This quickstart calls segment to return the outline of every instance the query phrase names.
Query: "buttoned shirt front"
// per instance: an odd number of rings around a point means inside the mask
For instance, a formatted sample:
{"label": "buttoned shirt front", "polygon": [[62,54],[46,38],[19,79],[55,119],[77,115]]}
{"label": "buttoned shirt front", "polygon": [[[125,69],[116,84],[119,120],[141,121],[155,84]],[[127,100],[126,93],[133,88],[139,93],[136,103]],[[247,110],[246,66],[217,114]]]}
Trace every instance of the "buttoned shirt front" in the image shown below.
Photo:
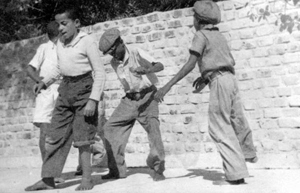
{"label": "buttoned shirt front", "polygon": [[139,92],[144,89],[151,86],[151,85],[155,85],[158,83],[158,79],[155,73],[151,73],[144,75],[139,75],[134,72],[134,69],[140,66],[147,68],[149,68],[152,66],[152,62],[158,62],[143,50],[139,48],[128,45],[127,44],[125,48],[126,50],[125,56],[122,62],[114,58],[111,61],[112,68],[114,69],[117,75],[119,80],[120,80],[124,89],[126,93]]}

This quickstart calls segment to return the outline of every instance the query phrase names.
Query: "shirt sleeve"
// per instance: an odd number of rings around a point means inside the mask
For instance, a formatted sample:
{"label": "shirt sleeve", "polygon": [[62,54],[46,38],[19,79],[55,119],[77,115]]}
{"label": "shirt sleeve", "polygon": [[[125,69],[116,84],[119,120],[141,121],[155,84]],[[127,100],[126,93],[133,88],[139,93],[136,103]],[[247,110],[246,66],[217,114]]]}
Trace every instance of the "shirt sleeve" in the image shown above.
{"label": "shirt sleeve", "polygon": [[92,38],[91,37],[91,42],[87,47],[87,56],[94,72],[94,82],[93,84],[91,93],[89,98],[94,100],[99,101],[104,90],[104,87],[106,79],[105,71],[103,62],[101,62],[101,57],[100,52],[98,49],[97,42]]}
{"label": "shirt sleeve", "polygon": [[195,52],[199,54],[199,55],[203,55],[202,54],[205,48],[206,42],[204,35],[200,32],[197,32],[194,37],[192,41],[192,46],[191,44],[190,50],[192,53]]}
{"label": "shirt sleeve", "polygon": [[46,75],[42,80],[45,84],[47,87],[53,83],[57,80],[61,78],[61,74],[60,71],[59,66],[58,64],[54,66],[51,71],[46,74]]}
{"label": "shirt sleeve", "polygon": [[44,55],[45,47],[42,45],[44,44],[40,45],[37,49],[36,53],[32,59],[29,63],[30,66],[34,67],[37,71],[41,69],[40,68],[44,60]]}
{"label": "shirt sleeve", "polygon": [[61,79],[61,72],[59,67],[58,60],[56,60],[56,62],[54,66],[52,66],[54,67],[50,69],[52,70],[47,73],[46,74],[42,80],[44,82],[47,87],[56,81],[56,80]]}

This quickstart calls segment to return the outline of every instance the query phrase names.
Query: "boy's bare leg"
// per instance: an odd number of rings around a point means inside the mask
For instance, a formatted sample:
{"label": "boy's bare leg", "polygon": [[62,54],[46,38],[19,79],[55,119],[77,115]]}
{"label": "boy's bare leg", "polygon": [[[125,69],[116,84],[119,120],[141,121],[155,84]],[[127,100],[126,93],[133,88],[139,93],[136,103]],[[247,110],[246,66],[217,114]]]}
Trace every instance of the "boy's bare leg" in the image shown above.
{"label": "boy's bare leg", "polygon": [[88,190],[92,189],[94,185],[93,185],[91,177],[92,170],[91,167],[91,158],[90,145],[87,145],[79,147],[79,155],[81,159],[82,168],[82,172],[83,171],[81,184],[76,188],[77,191]]}
{"label": "boy's bare leg", "polygon": [[30,186],[25,189],[25,191],[31,191],[46,190],[54,189],[55,187],[54,178],[43,178],[43,179]]}
{"label": "boy's bare leg", "polygon": [[41,154],[42,160],[44,160],[46,152],[45,146],[46,140],[46,135],[44,130],[46,129],[46,125],[45,124],[41,124],[39,125],[40,133],[39,142],[39,146]]}

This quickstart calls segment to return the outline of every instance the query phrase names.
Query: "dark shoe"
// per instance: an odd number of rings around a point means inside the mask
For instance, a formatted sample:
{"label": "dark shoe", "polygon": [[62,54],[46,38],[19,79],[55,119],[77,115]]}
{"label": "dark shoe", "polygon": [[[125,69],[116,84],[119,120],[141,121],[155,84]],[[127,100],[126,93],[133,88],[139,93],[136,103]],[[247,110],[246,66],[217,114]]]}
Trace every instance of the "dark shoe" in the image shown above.
{"label": "dark shoe", "polygon": [[80,165],[78,166],[77,166],[75,174],[75,176],[81,176],[83,173],[83,171]]}
{"label": "dark shoe", "polygon": [[237,185],[246,184],[244,179],[243,178],[241,179],[231,181],[227,180],[219,181],[214,181],[213,184],[216,185]]}
{"label": "dark shoe", "polygon": [[153,181],[161,181],[166,179],[164,175],[162,174],[164,173],[159,174],[161,173],[154,172],[153,179]]}
{"label": "dark shoe", "polygon": [[112,179],[119,179],[120,177],[118,174],[112,173],[109,172],[108,174],[104,175],[101,177],[103,180]]}
{"label": "dark shoe", "polygon": [[258,161],[258,157],[256,156],[252,158],[245,158],[245,161],[251,163],[256,163]]}

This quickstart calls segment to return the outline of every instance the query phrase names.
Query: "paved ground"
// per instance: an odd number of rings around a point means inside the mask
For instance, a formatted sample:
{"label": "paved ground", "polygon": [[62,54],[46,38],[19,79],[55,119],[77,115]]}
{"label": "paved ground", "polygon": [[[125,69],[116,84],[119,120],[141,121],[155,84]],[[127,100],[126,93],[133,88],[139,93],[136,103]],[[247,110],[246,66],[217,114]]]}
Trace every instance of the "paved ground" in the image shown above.
{"label": "paved ground", "polygon": [[[150,176],[147,168],[128,168],[128,176],[126,179],[114,180],[101,180],[101,175],[107,173],[107,169],[95,168],[93,174],[93,178],[96,185],[92,190],[84,192],[91,193],[174,193],[232,193],[230,192],[239,193],[300,193],[300,170],[263,170],[251,169],[250,172],[251,177],[246,179],[247,184],[238,186],[223,186],[213,185],[213,181],[224,178],[222,170],[208,169],[201,169],[197,168],[193,169],[181,169],[167,168],[165,175],[168,178],[164,181],[154,182]],[[39,179],[40,173],[40,169],[36,168],[32,169],[28,168],[16,169],[0,169],[0,193],[23,193],[25,187],[34,183]],[[41,193],[70,193],[74,192],[80,181],[80,178],[74,176],[74,172],[67,168],[64,172],[64,177],[67,179],[65,183],[59,184],[55,190],[39,191]]]}

